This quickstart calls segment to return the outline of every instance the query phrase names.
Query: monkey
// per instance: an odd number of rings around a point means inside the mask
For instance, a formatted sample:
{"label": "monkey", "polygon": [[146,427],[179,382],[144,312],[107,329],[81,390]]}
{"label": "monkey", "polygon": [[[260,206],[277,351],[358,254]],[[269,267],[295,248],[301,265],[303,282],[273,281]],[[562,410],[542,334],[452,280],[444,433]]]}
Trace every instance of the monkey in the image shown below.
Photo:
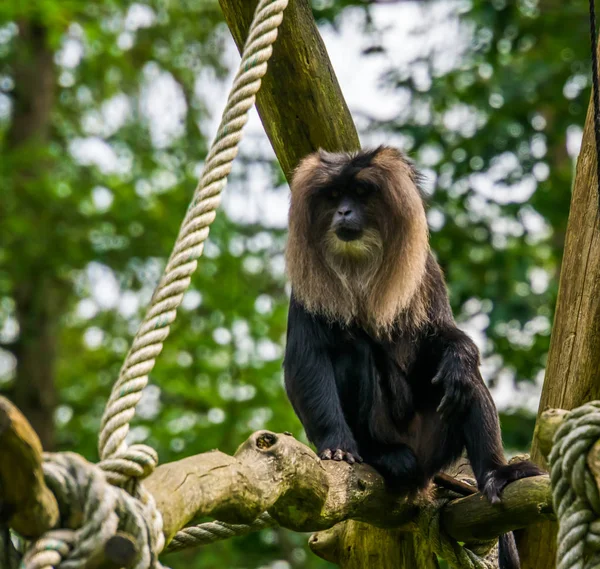
{"label": "monkey", "polygon": [[[399,150],[386,145],[373,149],[349,153],[332,153],[321,150],[305,157],[295,170],[291,184],[286,265],[291,291],[283,368],[285,388],[293,408],[321,459],[367,463],[377,470],[394,492],[416,493],[427,488],[432,478],[456,461],[466,449],[480,492],[493,504],[499,503],[501,492],[509,482],[544,473],[529,460],[508,464],[504,457],[498,413],[479,371],[480,355],[474,341],[455,324],[443,273],[430,248],[424,196],[420,175],[410,160]],[[512,532],[499,538],[500,569],[515,569],[520,566]]]}

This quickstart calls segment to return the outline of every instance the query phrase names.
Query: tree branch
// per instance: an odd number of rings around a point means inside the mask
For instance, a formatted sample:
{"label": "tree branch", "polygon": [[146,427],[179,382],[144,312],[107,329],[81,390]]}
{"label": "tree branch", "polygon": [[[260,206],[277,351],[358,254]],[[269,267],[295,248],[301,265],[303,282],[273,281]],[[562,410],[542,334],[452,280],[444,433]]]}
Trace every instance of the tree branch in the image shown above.
{"label": "tree branch", "polygon": [[[283,527],[302,532],[327,530],[343,520],[353,520],[381,528],[397,528],[411,532],[421,507],[428,506],[435,492],[425,492],[414,498],[398,496],[388,492],[382,479],[370,466],[331,461],[321,461],[313,451],[290,435],[259,431],[248,438],[233,456],[213,451],[160,466],[144,483],[153,495],[163,518],[165,536],[168,542],[177,531],[199,518],[209,516],[229,522],[246,523],[253,521],[261,512],[268,511]],[[57,524],[58,512],[56,500],[45,484],[41,467],[41,446],[38,438],[20,412],[4,398],[0,398],[0,501],[9,526],[25,536],[36,536]],[[546,475],[514,482],[505,490],[501,506],[494,507],[478,494],[452,501],[443,510],[441,520],[444,529],[453,539],[468,542],[490,539],[502,533],[547,519],[552,519],[550,482]],[[125,548],[130,557],[132,548]]]}
{"label": "tree branch", "polygon": [[[261,431],[254,434],[241,446],[233,457],[215,451],[161,466],[146,480],[146,487],[154,496],[163,515],[165,535],[168,541],[182,527],[195,518],[210,516],[232,523],[248,523],[266,510],[284,527],[297,531],[321,531],[349,518],[383,528],[409,527],[421,508],[432,498],[425,494],[413,500],[388,493],[382,478],[368,465],[350,466],[343,462],[321,461],[314,452],[290,436]],[[446,506],[442,515],[443,527],[452,538],[467,542],[494,538],[500,534],[553,517],[550,484],[547,475],[514,482],[505,491],[500,507],[493,506],[479,494],[453,501]]]}
{"label": "tree branch", "polygon": [[4,397],[0,396],[0,522],[4,522],[25,537],[36,537],[55,526],[59,517],[58,505],[54,496],[45,484],[42,469],[42,447],[39,439],[29,423],[18,409]]}
{"label": "tree branch", "polygon": [[502,504],[494,506],[480,494],[452,501],[443,510],[441,520],[442,525],[451,537],[459,541],[469,543],[479,540],[487,540],[510,531],[522,528],[541,521],[555,519],[553,511],[549,476],[540,476],[520,480],[511,484],[505,489],[502,495]]}
{"label": "tree branch", "polygon": [[145,482],[146,488],[152,493],[163,516],[164,532],[167,540],[194,518],[209,516],[232,523],[248,523],[267,510],[282,526],[298,531],[315,531],[328,528],[340,521],[352,518],[371,522],[382,527],[396,527],[410,521],[417,512],[417,504],[400,497],[387,495],[382,478],[370,467],[363,465],[352,467],[345,463],[330,461],[322,462],[313,451],[289,435],[258,431],[242,444],[233,457],[214,451],[160,466]]}

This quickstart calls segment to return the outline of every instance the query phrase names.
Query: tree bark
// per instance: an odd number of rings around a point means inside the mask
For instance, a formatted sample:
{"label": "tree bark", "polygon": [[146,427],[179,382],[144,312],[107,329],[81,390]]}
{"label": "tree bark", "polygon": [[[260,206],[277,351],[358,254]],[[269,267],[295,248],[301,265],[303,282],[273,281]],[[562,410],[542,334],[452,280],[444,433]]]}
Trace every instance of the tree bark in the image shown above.
{"label": "tree bark", "polygon": [[367,568],[390,569],[440,569],[436,556],[429,548],[425,539],[418,534],[399,530],[386,530],[361,522],[350,520],[326,530],[313,534],[309,541],[310,548],[318,556],[345,569],[363,569]]}
{"label": "tree bark", "polygon": [[[59,282],[40,268],[39,273],[34,266],[30,271],[15,277],[13,294],[16,306],[16,316],[19,326],[19,337],[13,349],[17,362],[14,398],[16,403],[30,421],[41,439],[45,450],[52,450],[54,446],[54,427],[53,416],[56,400],[54,375],[57,347],[59,309],[60,303]],[[54,54],[48,46],[48,32],[46,28],[32,20],[19,22],[19,36],[15,50],[14,73],[15,84],[14,95],[14,110],[7,138],[7,151],[14,156],[27,155],[34,148],[39,148],[48,142],[56,81],[55,77]],[[47,166],[21,158],[12,161],[13,192],[18,195],[27,195],[27,187],[36,182],[36,178]],[[45,261],[40,260],[40,265],[45,265]]]}
{"label": "tree bark", "polygon": [[[600,399],[600,224],[598,214],[598,183],[596,169],[596,150],[593,125],[593,107],[591,103],[588,109],[580,154],[578,158],[566,236],[565,249],[561,270],[556,311],[545,377],[538,414],[538,421],[542,412],[550,407],[570,410],[592,400]],[[525,530],[518,538],[523,569],[553,569],[555,565],[557,528],[555,523],[543,523]],[[535,461],[546,466],[539,443],[534,437],[531,454]]]}

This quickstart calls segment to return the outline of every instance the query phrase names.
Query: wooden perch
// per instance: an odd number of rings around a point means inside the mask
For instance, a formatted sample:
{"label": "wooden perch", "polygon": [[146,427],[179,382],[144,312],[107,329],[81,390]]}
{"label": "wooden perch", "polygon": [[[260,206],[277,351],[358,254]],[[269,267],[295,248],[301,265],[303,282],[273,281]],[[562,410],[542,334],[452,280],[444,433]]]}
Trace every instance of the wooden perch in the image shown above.
{"label": "wooden perch", "polygon": [[[290,435],[259,431],[248,438],[233,456],[213,451],[160,466],[144,483],[153,496],[163,517],[165,538],[169,541],[177,531],[197,518],[208,516],[230,522],[249,523],[266,510],[284,527],[301,532],[326,530],[345,520],[355,520],[343,530],[348,535],[365,533],[366,523],[380,528],[411,532],[420,509],[431,499],[429,492],[412,499],[388,493],[382,478],[369,466],[330,461],[321,461],[313,451]],[[9,525],[23,535],[34,536],[55,525],[58,515],[56,501],[43,481],[39,440],[19,411],[5,399],[0,399],[0,501],[10,505]],[[499,534],[552,518],[550,482],[546,475],[514,482],[504,492],[502,505],[494,507],[479,494],[455,500],[445,506],[441,519],[443,528],[451,537],[468,543],[493,538]],[[127,536],[119,535],[107,544],[106,567],[115,564],[127,566],[138,554]],[[327,533],[313,537],[312,547],[325,555],[334,544],[326,542]],[[406,552],[417,545],[408,539]],[[399,533],[394,530],[387,537]]]}
{"label": "wooden perch", "polygon": [[[298,531],[316,531],[329,528],[341,521],[353,519],[383,528],[408,527],[428,499],[425,495],[415,500],[389,494],[381,477],[367,465],[350,466],[345,463],[320,460],[313,451],[290,436],[261,431],[254,434],[239,448],[234,457],[215,451],[161,466],[146,480],[146,487],[154,496],[163,516],[165,536],[169,541],[177,531],[196,517],[211,516],[233,523],[248,523],[266,509],[284,527]],[[445,530],[453,537],[462,541],[490,539],[502,533],[553,517],[549,479],[546,475],[516,482],[505,491],[503,504],[495,508],[479,494],[454,501],[445,508],[442,519]]]}
{"label": "wooden perch", "polygon": [[[333,461],[322,462],[313,451],[289,435],[260,431],[252,435],[232,457],[218,451],[209,452],[160,466],[145,482],[147,489],[152,493],[163,516],[165,537],[170,540],[176,532],[196,518],[209,516],[231,522],[250,522],[266,509],[282,526],[299,531],[316,531],[329,528],[342,520],[353,519],[384,528],[402,527],[410,523],[428,498],[424,496],[414,500],[388,494],[382,478],[368,465],[350,465]],[[36,535],[55,524],[58,516],[56,501],[44,483],[41,468],[41,448],[36,435],[18,410],[5,399],[0,399],[0,475],[3,504],[9,504],[8,496],[16,497],[9,520],[10,527],[26,535]],[[449,503],[443,514],[443,524],[450,535],[461,540],[493,538],[497,534],[552,516],[548,477],[537,477],[512,484],[506,491],[502,507],[494,508],[478,494]],[[23,485],[22,480],[29,480],[30,486]]]}
{"label": "wooden perch", "polygon": [[19,410],[7,399],[0,396],[0,523],[4,523],[25,537],[36,537],[55,526],[59,517],[57,501],[44,482],[42,467],[42,448],[39,438],[29,423]]}
{"label": "wooden perch", "polygon": [[[597,155],[595,136],[594,105],[590,98],[572,190],[571,198],[553,327],[538,415],[538,423],[542,414],[547,408],[573,409],[589,401],[600,399],[600,335],[599,331],[600,295],[600,227],[598,223],[598,200]],[[557,528],[555,524],[541,524],[530,529],[524,534],[520,548],[523,569],[534,569],[556,566],[556,537]],[[542,449],[534,438],[531,455],[534,461],[542,464]]]}

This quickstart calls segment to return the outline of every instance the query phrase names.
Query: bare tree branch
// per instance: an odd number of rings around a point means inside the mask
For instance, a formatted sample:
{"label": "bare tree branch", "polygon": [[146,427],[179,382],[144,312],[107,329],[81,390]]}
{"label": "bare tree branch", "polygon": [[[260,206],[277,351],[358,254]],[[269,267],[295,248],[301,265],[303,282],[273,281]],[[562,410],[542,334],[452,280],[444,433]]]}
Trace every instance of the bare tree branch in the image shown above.
{"label": "bare tree branch", "polygon": [[36,537],[50,529],[57,523],[59,515],[58,507],[55,497],[45,484],[42,469],[42,448],[39,438],[29,423],[18,409],[6,399],[0,396],[0,522],[4,522],[25,537]]}

